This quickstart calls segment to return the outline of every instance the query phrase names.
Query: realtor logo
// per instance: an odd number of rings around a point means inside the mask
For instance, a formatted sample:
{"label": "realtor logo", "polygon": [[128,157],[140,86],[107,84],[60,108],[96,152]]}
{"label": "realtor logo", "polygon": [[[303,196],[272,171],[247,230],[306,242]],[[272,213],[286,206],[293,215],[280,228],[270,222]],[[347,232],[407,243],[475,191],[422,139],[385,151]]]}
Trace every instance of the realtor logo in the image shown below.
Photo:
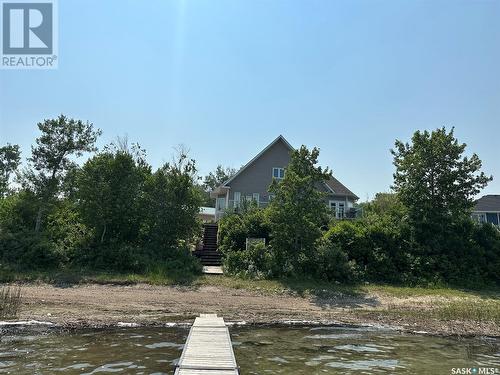
{"label": "realtor logo", "polygon": [[57,67],[57,32],[56,5],[53,0],[22,2],[9,0],[2,0],[0,4],[1,6],[1,62],[1,67],[8,69],[28,69],[35,68],[49,69]]}

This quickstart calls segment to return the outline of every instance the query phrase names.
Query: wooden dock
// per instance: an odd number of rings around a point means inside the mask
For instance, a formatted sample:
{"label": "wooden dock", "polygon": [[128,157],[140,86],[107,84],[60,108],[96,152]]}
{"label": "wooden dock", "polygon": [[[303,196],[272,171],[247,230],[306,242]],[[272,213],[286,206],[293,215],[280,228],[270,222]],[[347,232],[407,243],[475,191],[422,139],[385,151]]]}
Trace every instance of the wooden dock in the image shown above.
{"label": "wooden dock", "polygon": [[201,314],[195,321],[191,328],[180,359],[176,367],[175,375],[238,375],[239,371],[236,362],[228,329],[222,317],[219,317],[215,314]]}

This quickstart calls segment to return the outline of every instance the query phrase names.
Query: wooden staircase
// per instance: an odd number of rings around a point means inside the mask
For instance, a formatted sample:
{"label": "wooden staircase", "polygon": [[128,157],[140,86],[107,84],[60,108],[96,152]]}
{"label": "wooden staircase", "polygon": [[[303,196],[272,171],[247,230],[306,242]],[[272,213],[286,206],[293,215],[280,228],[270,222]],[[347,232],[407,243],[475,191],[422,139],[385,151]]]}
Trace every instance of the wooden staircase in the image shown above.
{"label": "wooden staircase", "polygon": [[222,262],[221,259],[221,254],[217,250],[217,236],[218,228],[217,224],[204,224],[203,244],[203,248],[200,250],[196,250],[193,254],[200,259],[201,263],[205,266],[220,266]]}

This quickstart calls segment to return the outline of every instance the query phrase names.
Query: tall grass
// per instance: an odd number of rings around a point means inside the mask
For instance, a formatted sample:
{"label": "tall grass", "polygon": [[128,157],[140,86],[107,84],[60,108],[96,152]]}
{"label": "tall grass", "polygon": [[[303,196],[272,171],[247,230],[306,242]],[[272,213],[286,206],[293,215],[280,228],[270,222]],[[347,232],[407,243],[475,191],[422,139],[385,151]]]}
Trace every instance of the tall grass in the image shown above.
{"label": "tall grass", "polygon": [[445,320],[465,320],[482,321],[482,322],[489,321],[500,325],[500,301],[468,300],[457,302],[452,302],[438,308],[436,312],[439,318]]}
{"label": "tall grass", "polygon": [[7,318],[13,318],[17,317],[20,308],[21,302],[21,287],[3,287],[0,291],[0,318],[4,319]]}

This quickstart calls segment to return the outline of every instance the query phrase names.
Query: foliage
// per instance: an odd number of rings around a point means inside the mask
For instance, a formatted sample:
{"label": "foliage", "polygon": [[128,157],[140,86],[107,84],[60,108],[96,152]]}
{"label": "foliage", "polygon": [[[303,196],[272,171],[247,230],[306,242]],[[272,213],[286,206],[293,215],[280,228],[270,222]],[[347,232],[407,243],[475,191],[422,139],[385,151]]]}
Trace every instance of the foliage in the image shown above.
{"label": "foliage", "polygon": [[[431,132],[414,132],[411,144],[396,141],[396,149],[392,151],[396,171],[394,175],[394,188],[398,198],[407,213],[407,219],[402,221],[400,225],[403,238],[409,243],[410,255],[415,261],[413,274],[421,281],[434,283],[445,282],[474,284],[495,281],[490,276],[486,276],[485,252],[499,256],[500,247],[494,248],[484,247],[475,238],[476,229],[470,218],[471,210],[474,204],[473,197],[492,179],[480,171],[482,163],[475,153],[470,157],[464,156],[466,145],[458,142],[454,135],[453,129],[448,132],[444,127]],[[492,233],[486,235],[491,238]],[[462,276],[468,274],[467,279]]]}
{"label": "foliage", "polygon": [[369,220],[332,222],[332,226],[325,234],[324,239],[333,246],[337,246],[345,253],[354,273],[358,279],[396,283],[410,283],[414,281],[410,272],[412,259],[409,255],[409,249],[399,226],[391,226],[391,222],[381,217],[377,220]]}
{"label": "foliage", "polygon": [[316,278],[329,281],[334,281],[346,283],[351,283],[359,280],[359,272],[354,261],[350,261],[347,255],[339,245],[328,241],[321,241],[318,246],[317,263],[317,271]]}
{"label": "foliage", "polygon": [[317,241],[322,237],[321,227],[327,222],[327,210],[322,192],[318,189],[318,185],[331,177],[330,170],[316,166],[319,153],[319,149],[315,148],[310,151],[303,145],[301,148],[292,152],[290,162],[286,170],[283,180],[274,180],[270,187],[270,192],[275,195],[268,207],[268,212],[271,231],[271,239],[270,244],[276,256],[276,260],[274,273],[283,275],[292,272],[299,274],[307,274],[314,273],[314,254],[316,250]]}
{"label": "foliage", "polygon": [[430,262],[423,264],[420,270],[423,274],[439,274],[447,282],[457,285],[476,287],[486,284],[495,284],[500,285],[500,276],[498,272],[500,265],[500,232],[490,224],[478,225],[467,218],[460,222],[450,229],[438,251],[433,248],[425,247],[423,252]]}
{"label": "foliage", "polygon": [[365,202],[361,204],[363,209],[364,217],[372,217],[377,220],[382,217],[387,218],[394,218],[398,220],[405,220],[407,214],[404,206],[399,198],[398,194],[394,193],[377,193],[371,201]]}
{"label": "foliage", "polygon": [[61,115],[57,118],[45,120],[37,124],[41,134],[36,140],[36,146],[32,146],[32,155],[29,160],[31,168],[24,172],[24,183],[25,187],[35,192],[40,201],[35,226],[35,231],[40,232],[44,213],[53,201],[59,191],[61,183],[64,179],[66,172],[76,165],[70,158],[82,156],[84,152],[91,152],[96,151],[95,142],[102,131],[94,129],[92,124],[73,119]]}
{"label": "foliage", "polygon": [[[469,217],[474,203],[473,199],[492,178],[479,171],[482,164],[478,156],[473,153],[471,157],[463,156],[467,144],[460,144],[454,136],[454,130],[447,132],[444,127],[434,131],[414,132],[411,144],[396,141],[395,148],[392,152],[396,169],[394,176],[394,189],[403,205],[407,208],[412,226],[419,241],[434,246],[425,240],[430,238],[431,242],[441,241],[441,234],[446,231],[446,227]],[[438,234],[437,237],[431,234]]]}
{"label": "foliage", "polygon": [[500,284],[500,280],[497,271],[500,266],[500,232],[491,225],[478,225],[467,219],[449,230],[438,252],[430,249],[425,245],[412,240],[410,227],[392,218],[379,216],[377,221],[373,216],[359,221],[334,222],[324,237],[328,242],[340,248],[354,266],[353,273],[361,280],[409,285],[433,285],[450,284],[459,286],[480,287],[490,284]]}
{"label": "foliage", "polygon": [[11,175],[16,172],[18,167],[20,163],[20,157],[21,153],[18,145],[12,145],[7,142],[7,145],[0,147],[0,199],[6,196],[9,192],[9,183]]}
{"label": "foliage", "polygon": [[87,250],[90,244],[92,232],[82,221],[80,214],[75,203],[69,200],[64,200],[57,205],[56,209],[48,216],[46,232],[54,247],[54,251],[63,262],[70,263],[74,261],[84,249]]}
{"label": "foliage", "polygon": [[237,171],[233,168],[229,167],[223,167],[222,165],[218,165],[214,171],[209,173],[204,179],[203,183],[203,187],[207,190],[211,191],[218,187],[235,175]]}
{"label": "foliage", "polygon": [[269,241],[270,225],[266,211],[259,209],[255,206],[251,205],[247,209],[232,213],[223,216],[219,222],[219,249],[223,254],[235,251],[240,251],[245,249],[247,238],[264,238],[267,242]]}
{"label": "foliage", "polygon": [[57,253],[54,248],[53,244],[45,234],[31,230],[21,229],[15,232],[2,232],[0,235],[0,255],[3,262],[15,267],[17,269],[51,269],[60,266],[60,260]]}
{"label": "foliage", "polygon": [[[78,268],[137,272],[144,274],[153,270],[187,276],[201,272],[200,263],[190,255],[189,247],[195,239],[199,226],[197,218],[201,198],[195,184],[195,163],[184,154],[174,162],[167,164],[153,174],[146,160],[146,152],[137,145],[128,146],[126,139],[120,139],[89,159],[80,167],[74,160],[87,152],[96,151],[95,142],[100,133],[91,124],[61,116],[56,119],[44,121],[38,124],[41,133],[32,149],[29,168],[23,172],[22,189],[0,198],[0,266],[15,270],[33,271],[73,269]],[[10,154],[0,159],[3,177],[15,170],[19,161],[14,148],[1,148],[1,155]]]}
{"label": "foliage", "polygon": [[500,285],[500,273],[497,271],[500,270],[500,231],[489,224],[485,224],[479,225],[473,225],[473,228],[471,236],[472,240],[478,250],[477,254],[471,253],[470,256],[474,262],[482,261],[481,269],[480,270],[481,280],[476,284],[488,283]]}
{"label": "foliage", "polygon": [[173,247],[187,243],[199,233],[200,223],[197,217],[202,200],[201,196],[196,188],[196,168],[194,160],[188,158],[187,154],[181,152],[174,162],[166,164],[152,175],[148,177],[145,187],[145,221],[143,229],[143,235],[148,245],[159,249]]}
{"label": "foliage", "polygon": [[35,169],[43,173],[47,173],[50,178],[54,179],[60,174],[66,171],[74,164],[70,159],[71,156],[78,157],[82,156],[84,152],[89,152],[96,151],[95,144],[97,137],[101,134],[101,130],[94,130],[92,124],[69,118],[61,114],[57,119],[53,119],[45,120],[37,125],[41,134],[36,140],[36,146],[32,146],[32,155],[29,159]]}
{"label": "foliage", "polygon": [[59,265],[59,260],[53,245],[45,233],[34,232],[34,225],[39,206],[39,201],[35,195],[29,191],[20,191],[0,200],[0,257],[1,261],[22,269],[31,268],[51,268]]}
{"label": "foliage", "polygon": [[78,205],[83,222],[93,233],[95,243],[106,244],[113,243],[129,243],[138,240],[140,231],[141,219],[145,212],[142,205],[144,186],[146,179],[150,172],[149,166],[145,165],[137,160],[131,153],[121,150],[106,150],[86,161],[78,176],[78,189],[77,193]]}
{"label": "foliage", "polygon": [[198,185],[198,188],[203,198],[203,205],[213,207],[215,206],[215,199],[210,197],[210,192],[217,188],[236,174],[237,170],[233,168],[229,167],[223,167],[222,165],[218,165],[214,171],[210,172],[205,176],[201,185]]}
{"label": "foliage", "polygon": [[261,278],[265,278],[269,276],[273,261],[272,257],[272,253],[268,247],[262,242],[258,242],[249,245],[248,249],[238,251],[228,252],[224,264],[224,269],[226,273],[244,277]]}
{"label": "foliage", "polygon": [[33,192],[24,190],[10,195],[3,199],[0,199],[0,233],[11,232],[15,232],[21,230],[26,230],[34,228],[36,214],[38,210],[39,201]]}
{"label": "foliage", "polygon": [[197,218],[201,201],[199,193],[195,186],[196,167],[194,162],[183,152],[172,163],[168,163],[153,173],[145,160],[145,155],[137,145],[132,151],[124,148],[108,148],[85,163],[78,178],[78,203],[83,222],[93,232],[93,243],[90,249],[80,255],[76,261],[80,264],[93,264],[97,267],[125,271],[144,272],[154,264],[162,265],[175,264],[183,270],[198,270],[197,263],[186,251],[179,251],[190,244],[198,233],[200,224]]}

